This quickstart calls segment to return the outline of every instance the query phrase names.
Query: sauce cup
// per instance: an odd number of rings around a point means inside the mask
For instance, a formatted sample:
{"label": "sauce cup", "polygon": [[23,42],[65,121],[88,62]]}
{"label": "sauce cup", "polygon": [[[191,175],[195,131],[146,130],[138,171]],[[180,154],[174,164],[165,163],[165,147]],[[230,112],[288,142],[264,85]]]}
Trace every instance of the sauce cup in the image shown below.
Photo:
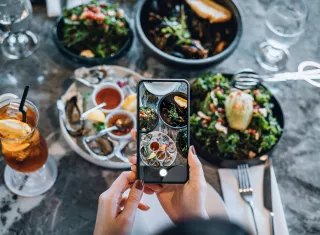
{"label": "sauce cup", "polygon": [[[100,109],[105,113],[109,113],[115,110],[116,110],[120,109],[123,103],[124,99],[124,94],[122,89],[116,84],[110,82],[106,82],[101,84],[94,89],[91,98],[92,96],[92,101],[95,107],[101,103],[106,102],[108,106],[113,105],[111,106],[113,107],[109,108],[104,107]],[[114,92],[111,95],[110,92]],[[104,89],[106,91],[103,93]]]}

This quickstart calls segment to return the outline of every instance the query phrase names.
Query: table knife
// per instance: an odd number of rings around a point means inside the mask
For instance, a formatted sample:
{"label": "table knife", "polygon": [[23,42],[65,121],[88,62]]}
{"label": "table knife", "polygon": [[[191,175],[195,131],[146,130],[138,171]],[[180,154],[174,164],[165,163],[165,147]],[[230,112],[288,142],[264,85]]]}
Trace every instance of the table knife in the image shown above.
{"label": "table knife", "polygon": [[274,235],[275,235],[274,226],[274,214],[272,206],[272,197],[271,178],[271,161],[269,157],[268,157],[265,164],[264,174],[263,187],[264,203],[264,207],[269,211],[270,217],[270,226],[271,234]]}

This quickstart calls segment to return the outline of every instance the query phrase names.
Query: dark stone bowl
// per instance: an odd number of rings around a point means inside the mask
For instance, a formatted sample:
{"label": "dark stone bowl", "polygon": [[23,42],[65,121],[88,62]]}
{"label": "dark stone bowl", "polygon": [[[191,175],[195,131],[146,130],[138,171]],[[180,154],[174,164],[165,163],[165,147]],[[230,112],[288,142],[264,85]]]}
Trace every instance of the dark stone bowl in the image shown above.
{"label": "dark stone bowl", "polygon": [[62,41],[63,37],[63,31],[64,23],[63,18],[62,16],[57,19],[56,23],[53,28],[53,39],[55,44],[61,53],[65,56],[73,61],[87,66],[91,66],[105,64],[112,64],[122,57],[128,52],[132,45],[134,36],[133,35],[133,31],[131,27],[127,18],[126,16],[126,19],[129,31],[128,38],[126,42],[124,44],[113,56],[109,56],[102,58],[90,58],[82,57],[63,45]]}
{"label": "dark stone bowl", "polygon": [[136,28],[137,34],[142,43],[148,51],[149,51],[162,62],[168,65],[183,66],[195,67],[199,68],[207,66],[211,64],[216,64],[229,57],[236,48],[239,43],[242,33],[242,21],[240,13],[234,1],[230,0],[217,0],[215,1],[230,10],[233,16],[232,20],[233,22],[233,26],[235,29],[235,35],[230,45],[220,53],[210,57],[203,59],[189,59],[179,58],[166,53],[159,49],[148,39],[144,30],[144,25],[148,22],[146,17],[151,10],[151,4],[153,0],[144,0],[138,8],[135,21]]}
{"label": "dark stone bowl", "polygon": [[[274,106],[272,109],[273,114],[278,121],[280,126],[283,130],[280,137],[279,137],[277,142],[269,151],[265,151],[258,154],[253,159],[243,160],[234,160],[222,158],[218,151],[210,153],[203,147],[203,143],[199,142],[194,134],[190,133],[191,144],[194,145],[199,156],[218,167],[225,168],[236,168],[240,164],[248,164],[249,166],[253,166],[257,165],[264,164],[266,159],[266,155],[270,156],[273,151],[280,142],[285,131],[285,122],[283,112],[279,102],[278,101],[275,96],[271,95],[271,102]],[[227,78],[231,79],[233,75],[231,74],[222,74]],[[201,97],[193,96],[191,90],[191,99],[196,99]],[[261,86],[268,89],[262,85]]]}

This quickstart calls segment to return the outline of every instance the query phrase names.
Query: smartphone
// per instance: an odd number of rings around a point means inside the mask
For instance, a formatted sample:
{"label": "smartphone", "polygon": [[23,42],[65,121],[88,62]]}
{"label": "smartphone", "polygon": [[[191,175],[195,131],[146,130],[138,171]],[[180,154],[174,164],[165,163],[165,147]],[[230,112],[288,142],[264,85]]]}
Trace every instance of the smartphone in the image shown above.
{"label": "smartphone", "polygon": [[139,82],[137,96],[137,162],[137,170],[138,178],[147,183],[176,184],[182,184],[188,181],[189,177],[188,157],[189,141],[190,91],[188,80],[178,79],[144,79]]}

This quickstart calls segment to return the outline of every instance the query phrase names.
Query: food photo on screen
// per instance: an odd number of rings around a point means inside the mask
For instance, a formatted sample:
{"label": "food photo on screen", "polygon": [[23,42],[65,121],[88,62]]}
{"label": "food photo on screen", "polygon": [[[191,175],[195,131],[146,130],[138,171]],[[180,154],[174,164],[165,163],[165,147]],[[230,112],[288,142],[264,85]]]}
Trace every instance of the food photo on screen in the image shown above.
{"label": "food photo on screen", "polygon": [[140,81],[138,94],[139,100],[138,126],[139,146],[139,176],[147,182],[154,183],[158,182],[173,183],[185,182],[188,177],[187,152],[189,144],[188,131],[189,133],[189,105],[188,107],[189,86],[188,82],[183,80],[157,81]]}

